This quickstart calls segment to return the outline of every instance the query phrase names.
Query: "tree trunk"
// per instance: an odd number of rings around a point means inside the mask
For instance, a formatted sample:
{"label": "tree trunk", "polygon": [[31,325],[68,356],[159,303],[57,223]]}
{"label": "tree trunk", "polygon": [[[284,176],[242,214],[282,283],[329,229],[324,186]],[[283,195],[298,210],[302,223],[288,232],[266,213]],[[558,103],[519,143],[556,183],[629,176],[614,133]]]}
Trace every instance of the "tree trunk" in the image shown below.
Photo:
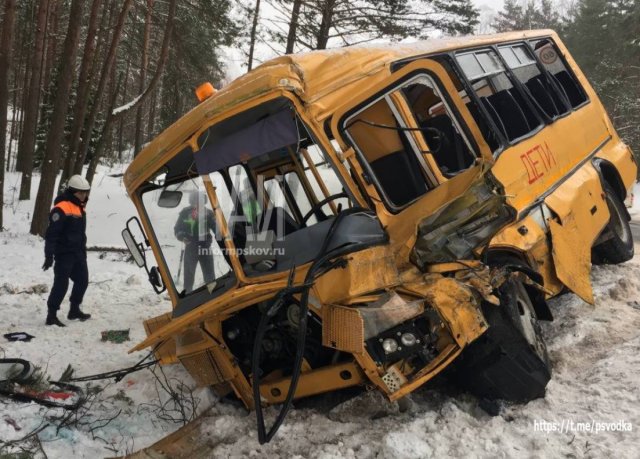
{"label": "tree trunk", "polygon": [[156,115],[157,107],[157,98],[158,94],[161,90],[159,89],[153,93],[151,101],[149,105],[149,118],[147,134],[147,138],[150,139],[154,138],[155,132]]}
{"label": "tree trunk", "polygon": [[58,29],[58,11],[61,2],[54,0],[49,0],[47,11],[47,19],[45,26],[44,44],[40,74],[40,88],[38,104],[40,108],[39,122],[36,129],[35,164],[43,159],[46,137],[51,125],[51,118],[53,110],[53,103],[57,89],[56,87],[58,76],[55,72],[57,70],[56,63],[60,57],[58,47],[58,36],[62,33]]}
{"label": "tree trunk", "polygon": [[256,39],[257,28],[259,20],[260,0],[256,0],[252,26],[250,34],[250,46],[248,60],[248,71],[251,71],[253,63],[253,58]]}
{"label": "tree trunk", "polygon": [[294,52],[294,47],[296,42],[297,36],[297,27],[298,29],[300,11],[302,3],[302,0],[294,0],[289,28],[286,49],[285,53],[290,54]]}
{"label": "tree trunk", "polygon": [[81,172],[89,147],[91,137],[100,106],[100,101],[104,93],[111,69],[114,63],[117,50],[120,41],[127,16],[133,0],[125,0],[120,11],[106,58],[103,64],[97,89],[95,93],[96,95],[89,113],[85,127],[85,135],[82,141],[80,149],[77,155],[73,171],[77,174]]}
{"label": "tree trunk", "polygon": [[48,13],[48,21],[47,21],[45,42],[47,43],[46,53],[46,57],[42,75],[42,80],[45,85],[51,80],[51,73],[55,63],[57,50],[59,21],[60,17],[60,10],[62,2],[58,1],[49,2]]}
{"label": "tree trunk", "polygon": [[[121,117],[119,121],[118,146],[118,159],[122,162],[122,153],[124,149],[124,121]],[[125,104],[128,99],[128,77],[130,70],[131,62],[130,55],[127,59],[123,89],[122,96],[122,104]]]}
{"label": "tree trunk", "polygon": [[93,181],[97,167],[99,163],[100,159],[104,152],[107,143],[107,139],[109,138],[114,118],[113,113],[117,100],[117,98],[123,77],[123,75],[120,75],[118,83],[115,85],[115,89],[110,100],[107,117],[99,140],[94,154],[91,160],[87,171],[86,178],[90,183]]}
{"label": "tree trunk", "polygon": [[[24,76],[24,64],[25,46],[17,46],[18,51],[17,56],[14,55],[13,87],[12,108],[12,117],[7,158],[5,165],[5,171],[10,171],[12,163],[12,156],[14,140],[18,138],[18,113],[22,111],[18,109],[18,95],[24,93],[24,86],[20,87],[20,82],[25,81]],[[14,40],[19,39],[22,34],[19,35],[17,29],[14,33]]]}
{"label": "tree trunk", "polygon": [[[27,106],[28,86],[31,74],[31,55],[30,51],[34,46],[25,47],[20,46],[21,72],[15,74],[16,107],[20,106],[15,134],[15,138],[18,145],[11,150],[15,152],[11,166],[7,163],[7,171],[16,171],[18,168],[17,163],[18,161],[20,141],[23,133],[25,108]],[[30,26],[26,27],[18,26],[16,30],[16,38],[18,43],[32,43],[35,33],[36,15],[37,5],[32,2],[29,5],[29,9],[21,20]]]}
{"label": "tree trunk", "polygon": [[[151,23],[151,16],[155,0],[147,0],[147,6],[145,20],[140,72],[139,85],[139,94],[142,94],[145,88],[149,57],[148,58]],[[142,147],[143,139],[143,107],[142,105],[138,107],[136,118],[135,130],[134,157],[139,153]]]}
{"label": "tree trunk", "polygon": [[96,48],[96,34],[98,26],[98,15],[102,0],[93,0],[91,7],[86,39],[80,69],[78,84],[77,95],[74,108],[73,122],[66,156],[62,176],[60,182],[62,184],[66,182],[71,175],[79,146],[89,99],[89,95],[91,87],[91,76],[90,74]]}
{"label": "tree trunk", "polygon": [[8,80],[11,60],[13,35],[16,7],[16,0],[5,0],[4,18],[2,28],[2,33],[0,39],[0,232],[3,232],[3,223],[4,179],[5,175],[4,168],[6,144],[7,120],[7,114],[9,94]]}
{"label": "tree trunk", "polygon": [[[110,44],[111,34],[110,32],[116,24],[119,11],[117,0],[104,1],[101,16],[100,31],[97,37],[97,45],[91,65],[89,79],[87,109],[102,98],[95,94],[91,95],[92,91],[97,85],[104,60],[105,50]],[[70,174],[81,174],[84,163],[84,158],[79,160],[80,152],[83,151],[85,139],[91,142],[92,134],[87,131],[87,118],[85,109],[85,119],[83,119],[83,129],[81,135],[81,140],[74,154],[74,160]],[[115,69],[113,64],[111,80]]]}
{"label": "tree trunk", "polygon": [[114,120],[124,116],[132,111],[145,102],[146,99],[152,94],[161,78],[169,53],[169,47],[171,40],[176,10],[177,0],[170,0],[169,8],[162,46],[158,62],[155,73],[145,90],[130,103],[113,111]]}
{"label": "tree trunk", "polygon": [[316,49],[326,49],[328,42],[330,31],[333,24],[333,11],[335,7],[335,0],[329,0],[325,2],[322,14],[322,18],[320,26],[318,30]]}
{"label": "tree trunk", "polygon": [[[169,8],[162,46],[155,74],[144,91],[133,101],[125,107],[121,109],[116,109],[110,108],[103,133],[109,134],[112,123],[123,117],[141,105],[154,91],[161,77],[167,60],[172,33],[176,10],[177,0],[170,0]],[[91,182],[103,149],[102,147],[100,152],[97,149],[87,173],[87,180]],[[113,101],[118,100],[114,97]]]}
{"label": "tree trunk", "polygon": [[30,193],[34,151],[35,151],[36,132],[39,110],[41,66],[42,62],[44,43],[44,34],[47,16],[47,11],[49,0],[40,0],[38,8],[34,41],[34,49],[31,59],[30,70],[31,74],[28,88],[26,104],[23,108],[24,114],[23,128],[20,140],[17,168],[22,174],[19,198],[21,200],[26,200],[30,199]]}
{"label": "tree trunk", "polygon": [[64,137],[64,130],[70,93],[75,71],[75,60],[82,21],[84,0],[72,0],[69,16],[69,24],[63,47],[58,74],[56,93],[53,109],[51,124],[47,137],[44,154],[44,159],[41,170],[41,179],[37,195],[30,232],[34,234],[44,236],[48,223],[48,215],[59,169],[60,150]]}

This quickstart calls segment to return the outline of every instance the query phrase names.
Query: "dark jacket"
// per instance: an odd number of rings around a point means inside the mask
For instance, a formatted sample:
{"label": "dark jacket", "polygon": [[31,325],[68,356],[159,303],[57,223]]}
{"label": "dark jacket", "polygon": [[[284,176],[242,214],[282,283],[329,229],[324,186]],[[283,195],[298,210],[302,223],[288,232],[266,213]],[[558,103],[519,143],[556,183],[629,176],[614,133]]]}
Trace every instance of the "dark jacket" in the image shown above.
{"label": "dark jacket", "polygon": [[213,211],[209,209],[205,209],[205,219],[203,228],[200,228],[200,220],[196,208],[191,207],[187,207],[181,210],[177,221],[174,227],[174,233],[177,239],[188,244],[197,243],[201,246],[211,246],[213,239],[213,235],[215,232],[215,217]]}
{"label": "dark jacket", "polygon": [[45,236],[45,255],[48,259],[54,255],[57,256],[69,254],[81,255],[86,257],[86,214],[80,200],[67,190],[61,194],[55,199],[54,204],[49,216],[49,224]]}

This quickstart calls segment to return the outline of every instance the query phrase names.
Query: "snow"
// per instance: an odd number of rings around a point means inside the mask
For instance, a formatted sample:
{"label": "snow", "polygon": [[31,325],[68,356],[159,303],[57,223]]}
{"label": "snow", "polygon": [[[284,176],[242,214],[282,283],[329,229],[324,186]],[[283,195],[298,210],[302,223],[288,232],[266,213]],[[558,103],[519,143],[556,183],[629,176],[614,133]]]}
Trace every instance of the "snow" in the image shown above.
{"label": "snow", "polygon": [[[640,182],[636,182],[632,190],[631,205],[629,211],[632,216],[635,220],[640,220]],[[628,202],[629,198],[628,196],[627,200]]]}
{"label": "snow", "polygon": [[122,106],[116,108],[112,111],[112,115],[115,116],[119,114],[121,112],[126,111],[130,109],[141,99],[142,95],[142,94],[136,97],[128,103]]}
{"label": "snow", "polygon": [[[34,201],[18,202],[12,189],[19,184],[19,174],[9,173],[6,180],[5,232],[0,233],[0,249],[2,264],[0,271],[0,334],[23,331],[35,336],[30,342],[9,342],[0,336],[0,356],[26,359],[34,364],[45,368],[51,379],[58,379],[69,363],[76,369],[75,376],[84,376],[128,367],[138,362],[147,352],[128,354],[127,350],[146,336],[142,321],[172,310],[167,295],[159,296],[153,293],[144,273],[120,254],[88,252],[90,283],[82,309],[93,316],[88,322],[67,321],[68,297],[63,304],[59,316],[67,328],[45,327],[46,301],[53,276],[52,270],[45,272],[40,269],[44,256],[42,239],[27,234]],[[155,378],[151,372],[145,370],[130,375],[116,385],[111,381],[99,381],[93,384],[108,385],[92,409],[93,420],[109,417],[123,409],[123,413],[108,425],[91,433],[87,429],[63,429],[57,433],[53,427],[44,430],[40,437],[49,458],[80,457],[103,457],[134,450],[152,443],[178,428],[180,424],[158,420],[150,407],[142,404],[157,400]],[[128,199],[120,178],[109,177],[121,171],[99,168],[88,205],[88,246],[125,246],[119,234],[127,219],[135,213],[135,209]],[[36,404],[14,403],[0,397],[0,441],[19,439],[38,427],[44,417],[62,415],[63,410],[46,408]],[[101,341],[101,330],[130,329],[130,341],[119,344]],[[177,364],[166,369],[168,376],[193,384],[188,374]],[[211,398],[207,390],[196,390],[201,409],[209,406]],[[35,294],[19,293],[39,284],[47,285],[46,293]],[[36,194],[39,176],[34,175],[32,197]],[[10,425],[13,420],[22,429],[18,432]]]}
{"label": "snow", "polygon": [[[378,392],[368,392],[333,407],[334,394],[293,409],[271,444],[258,445],[254,416],[237,404],[219,401],[204,389],[195,390],[201,412],[206,409],[199,433],[206,436],[210,457],[401,458],[454,456],[477,457],[611,457],[635,457],[640,439],[640,407],[637,383],[640,373],[640,244],[635,259],[623,265],[594,267],[592,277],[597,304],[591,306],[569,293],[551,301],[555,321],[542,324],[554,370],[545,398],[522,405],[503,405],[499,416],[491,417],[479,407],[478,399],[453,389],[441,379],[411,395],[407,410],[400,410],[398,404],[386,402]],[[0,356],[26,359],[45,368],[54,380],[71,363],[79,376],[118,369],[138,362],[147,352],[128,354],[127,350],[145,336],[141,321],[171,310],[167,295],[155,296],[142,271],[119,254],[89,253],[90,284],[82,309],[93,317],[85,323],[66,321],[68,302],[63,303],[61,317],[67,328],[44,327],[47,293],[19,293],[40,284],[51,286],[52,272],[42,272],[43,240],[27,234],[33,202],[16,203],[13,190],[19,176],[9,173],[5,185],[5,232],[0,233],[0,334],[22,331],[36,336],[31,342],[9,342],[0,337]],[[155,377],[145,369],[117,383],[111,382],[92,407],[93,420],[108,417],[122,411],[112,422],[91,432],[89,426],[45,430],[39,435],[48,458],[112,456],[144,448],[181,426],[158,418],[147,404],[157,399]],[[123,246],[119,233],[128,217],[135,214],[117,175],[123,170],[100,168],[88,206],[88,238],[90,246]],[[0,399],[0,441],[20,439],[39,426],[44,417],[59,416],[63,411]],[[534,427],[541,422],[626,422],[632,424],[632,432],[543,432]],[[130,328],[131,341],[120,344],[101,342],[101,330]],[[189,384],[194,384],[180,365],[164,367],[168,374]],[[630,213],[640,218],[640,188],[636,187],[636,199]],[[276,408],[266,409],[268,423],[275,416]],[[34,197],[39,177],[34,176]]]}

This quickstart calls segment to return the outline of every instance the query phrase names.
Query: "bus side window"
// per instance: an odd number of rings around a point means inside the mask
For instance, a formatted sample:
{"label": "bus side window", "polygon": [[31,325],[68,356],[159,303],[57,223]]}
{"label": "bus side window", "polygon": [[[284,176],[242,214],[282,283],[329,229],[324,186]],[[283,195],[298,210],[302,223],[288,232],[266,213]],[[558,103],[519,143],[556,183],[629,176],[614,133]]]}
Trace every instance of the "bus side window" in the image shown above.
{"label": "bus side window", "polygon": [[561,54],[553,42],[549,39],[542,39],[540,40],[533,40],[530,42],[538,59],[550,74],[561,91],[563,96],[570,104],[574,108],[576,108],[588,100],[584,90],[573,74],[565,64]]}
{"label": "bus side window", "polygon": [[443,55],[433,57],[446,71],[451,81],[455,86],[459,96],[465,104],[475,121],[482,135],[492,152],[498,151],[500,144],[500,140],[496,132],[492,129],[487,120],[474,100],[467,93],[461,81],[460,76],[449,55]]}
{"label": "bus side window", "polygon": [[540,111],[545,114],[551,119],[568,112],[570,108],[563,98],[556,85],[551,81],[551,77],[541,71],[535,58],[529,49],[523,42],[516,44],[503,46],[499,48],[499,52],[502,57],[515,76],[522,84],[525,91]]}
{"label": "bus side window", "polygon": [[360,152],[359,157],[365,170],[370,169],[367,173],[372,173],[377,180],[380,190],[385,198],[393,207],[400,208],[406,206],[426,193],[429,188],[425,172],[410,141],[409,134],[403,130],[387,98],[383,97],[379,99],[354,115],[346,122],[345,130],[356,150]]}
{"label": "bus side window", "polygon": [[422,128],[421,132],[430,148],[430,153],[445,177],[450,177],[472,166],[475,162],[476,156],[459,127],[456,119],[434,83],[424,78],[403,87],[402,92],[409,105],[418,124]]}
{"label": "bus side window", "polygon": [[530,105],[530,101],[526,98],[514,84],[499,58],[493,50],[488,49],[456,55],[456,59],[489,115],[503,135],[511,142],[527,135],[536,129],[541,125],[541,121]]}

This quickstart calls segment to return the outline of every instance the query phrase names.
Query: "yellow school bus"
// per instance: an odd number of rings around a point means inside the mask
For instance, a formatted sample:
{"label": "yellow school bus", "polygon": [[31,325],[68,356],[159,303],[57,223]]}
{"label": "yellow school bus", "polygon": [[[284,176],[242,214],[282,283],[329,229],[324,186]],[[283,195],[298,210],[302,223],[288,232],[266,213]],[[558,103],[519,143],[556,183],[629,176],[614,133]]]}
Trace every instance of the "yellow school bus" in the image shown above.
{"label": "yellow school bus", "polygon": [[[554,31],[541,30],[425,41],[408,45],[363,46],[283,56],[268,62],[217,91],[207,85],[198,90],[202,102],[152,141],[128,167],[124,182],[141,218],[132,217],[122,234],[137,263],[146,269],[156,292],[167,291],[174,310],[144,322],[148,337],[132,350],[151,348],[163,364],[180,362],[199,384],[213,387],[220,395],[234,395],[256,412],[260,442],[271,440],[295,399],[356,386],[377,388],[391,400],[401,399],[444,370],[479,396],[523,401],[542,396],[552,374],[538,321],[553,319],[546,300],[566,289],[593,303],[589,274],[592,262],[620,263],[634,256],[628,215],[622,203],[638,172],[632,152],[617,136],[600,100]],[[261,413],[263,404],[281,405],[275,424],[267,430]],[[148,267],[148,248],[152,251],[158,266]]]}

